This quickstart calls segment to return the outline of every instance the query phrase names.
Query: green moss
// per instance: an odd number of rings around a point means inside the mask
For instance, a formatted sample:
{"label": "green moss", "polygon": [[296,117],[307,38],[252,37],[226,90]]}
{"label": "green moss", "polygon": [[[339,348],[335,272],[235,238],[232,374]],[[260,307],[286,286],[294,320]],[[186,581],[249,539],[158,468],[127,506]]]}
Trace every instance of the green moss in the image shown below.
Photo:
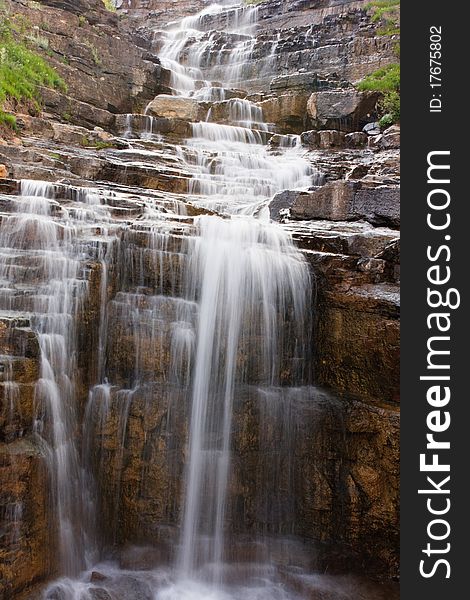
{"label": "green moss", "polygon": [[81,27],[85,26],[88,22],[87,18],[83,15],[80,15],[79,18],[79,27]]}
{"label": "green moss", "polygon": [[114,144],[110,142],[102,141],[94,141],[90,140],[87,136],[84,136],[80,141],[80,145],[84,147],[93,148],[97,150],[101,150],[114,147]]}
{"label": "green moss", "polygon": [[39,108],[38,87],[42,86],[66,90],[65,83],[52,67],[30,46],[42,45],[43,38],[37,36],[33,39],[22,36],[17,25],[4,10],[0,12],[0,110],[4,116],[6,104],[27,104],[37,110]]}

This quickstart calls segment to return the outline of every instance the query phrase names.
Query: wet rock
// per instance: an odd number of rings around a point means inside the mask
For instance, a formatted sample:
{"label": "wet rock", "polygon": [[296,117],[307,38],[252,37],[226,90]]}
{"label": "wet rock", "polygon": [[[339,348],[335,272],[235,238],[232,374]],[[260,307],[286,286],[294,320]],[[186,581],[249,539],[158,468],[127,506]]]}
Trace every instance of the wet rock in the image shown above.
{"label": "wet rock", "polygon": [[279,132],[284,133],[301,133],[305,128],[306,120],[307,116],[306,109],[308,97],[308,93],[293,93],[291,92],[262,101],[258,104],[262,108],[265,121],[271,123],[275,123]]}
{"label": "wet rock", "polygon": [[312,192],[303,192],[299,193],[291,209],[291,217],[299,219],[317,219],[346,220],[353,217],[353,208],[354,198],[357,186],[354,182],[339,181],[329,183]]}
{"label": "wet rock", "polygon": [[346,175],[345,179],[352,179],[354,180],[361,179],[366,176],[369,172],[370,168],[371,168],[370,165],[364,164],[356,164],[358,165],[354,165],[351,169]]}
{"label": "wet rock", "polygon": [[193,121],[197,120],[199,112],[199,103],[194,99],[165,95],[160,95],[150,102],[146,109],[148,114],[158,117],[167,118],[171,118],[189,121]]}
{"label": "wet rock", "polygon": [[346,144],[345,134],[341,131],[335,130],[321,130],[319,131],[313,130],[311,131],[303,132],[301,135],[302,144],[312,149],[323,149],[344,148]]}
{"label": "wet rock", "polygon": [[375,136],[380,134],[381,130],[380,126],[378,122],[373,122],[371,123],[367,123],[363,128],[363,132],[367,134],[369,136]]}
{"label": "wet rock", "polygon": [[124,549],[120,555],[120,567],[126,570],[140,571],[151,570],[160,567],[168,562],[169,554],[169,549],[160,547],[150,546],[132,546]]}
{"label": "wet rock", "polygon": [[334,288],[325,292],[319,308],[317,347],[318,351],[317,374],[319,382],[341,392],[353,394],[372,404],[397,404],[399,400],[399,300],[397,287],[385,285],[379,286],[367,285],[344,292]]}
{"label": "wet rock", "polygon": [[345,135],[345,143],[346,147],[353,148],[361,148],[367,146],[367,140],[368,142],[367,134],[363,132],[353,132]]}
{"label": "wet rock", "polygon": [[291,191],[287,190],[276,194],[269,204],[270,218],[275,221],[280,221],[283,217],[288,215],[293,204],[297,199],[300,193],[296,191]]}
{"label": "wet rock", "polygon": [[320,129],[337,129],[344,132],[352,132],[357,131],[373,109],[377,100],[376,94],[364,92],[358,92],[352,88],[348,90],[341,90],[318,92],[314,92],[310,97],[307,104],[307,112],[315,128]]}
{"label": "wet rock", "polygon": [[99,582],[104,581],[108,579],[108,577],[102,573],[97,571],[92,571],[90,578],[90,582],[94,583],[95,582]]}
{"label": "wet rock", "polygon": [[400,126],[394,125],[384,131],[380,142],[380,146],[384,149],[400,149]]}
{"label": "wet rock", "polygon": [[384,225],[394,227],[399,227],[400,223],[400,186],[386,186],[368,187],[362,186],[357,189],[354,199],[354,213],[359,216],[378,226]]}
{"label": "wet rock", "polygon": [[0,593],[6,598],[16,598],[23,591],[37,582],[45,580],[55,570],[55,527],[51,519],[49,501],[51,492],[46,466],[46,455],[33,437],[26,437],[9,444],[0,443],[0,561],[2,572],[0,583]]}
{"label": "wet rock", "polygon": [[112,590],[112,596],[113,600],[128,600],[131,598],[134,600],[154,600],[154,594],[149,584],[144,581],[129,575],[121,576],[113,580],[112,585],[108,589]]}
{"label": "wet rock", "polygon": [[375,225],[380,226],[384,225],[394,227],[400,226],[400,186],[365,186],[351,179],[345,180],[333,181],[311,192],[298,192],[296,197],[291,204],[291,217],[297,219],[326,219],[335,221],[364,219]]}
{"label": "wet rock", "polygon": [[88,589],[88,595],[90,596],[91,600],[113,600],[113,598],[109,592],[105,589],[96,587]]}
{"label": "wet rock", "polygon": [[376,151],[381,149],[381,146],[382,134],[378,134],[380,135],[371,135],[368,139],[368,147],[373,150]]}

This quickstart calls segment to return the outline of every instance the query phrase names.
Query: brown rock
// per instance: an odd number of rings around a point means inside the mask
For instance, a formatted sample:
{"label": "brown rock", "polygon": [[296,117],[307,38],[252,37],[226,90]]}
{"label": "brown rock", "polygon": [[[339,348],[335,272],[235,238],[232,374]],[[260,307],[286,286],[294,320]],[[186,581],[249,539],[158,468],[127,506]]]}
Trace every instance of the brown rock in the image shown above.
{"label": "brown rock", "polygon": [[259,103],[263,111],[264,118],[266,122],[276,124],[277,130],[281,133],[301,133],[305,128],[307,117],[307,101],[309,96],[309,92],[301,92],[295,93],[291,92],[279,95],[265,100]]}
{"label": "brown rock", "polygon": [[0,164],[0,179],[4,179],[8,178],[9,172],[7,166],[3,164]]}
{"label": "brown rock", "polygon": [[197,120],[199,112],[199,103],[194,99],[167,95],[162,94],[156,97],[147,107],[147,113],[156,117],[173,118],[189,121],[193,121]]}

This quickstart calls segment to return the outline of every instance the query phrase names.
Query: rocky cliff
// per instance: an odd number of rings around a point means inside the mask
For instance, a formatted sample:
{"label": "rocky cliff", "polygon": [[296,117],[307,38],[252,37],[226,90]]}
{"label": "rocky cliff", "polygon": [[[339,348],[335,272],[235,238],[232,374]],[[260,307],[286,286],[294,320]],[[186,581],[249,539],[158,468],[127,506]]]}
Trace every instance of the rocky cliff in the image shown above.
{"label": "rocky cliff", "polygon": [[[312,317],[311,345],[300,361],[309,373],[302,387],[291,387],[300,357],[284,365],[276,395],[263,391],[262,361],[250,356],[250,340],[239,350],[238,367],[248,374],[236,395],[232,436],[233,474],[228,493],[228,522],[240,536],[289,534],[303,540],[307,567],[365,573],[379,580],[398,578],[399,326],[399,126],[380,127],[376,92],[359,92],[354,84],[372,72],[395,61],[396,34],[381,35],[365,1],[331,0],[264,1],[258,5],[256,32],[237,84],[223,89],[223,98],[177,98],[170,69],[160,61],[166,23],[199,11],[211,2],[121,0],[112,13],[98,0],[6,0],[6,7],[17,21],[23,21],[35,48],[62,76],[67,89],[40,88],[41,107],[12,102],[8,107],[17,117],[17,131],[0,126],[1,311],[0,327],[0,598],[16,598],[61,573],[51,460],[44,440],[55,426],[42,412],[40,387],[44,381],[44,337],[35,310],[43,296],[66,293],[50,281],[69,279],[73,330],[69,329],[74,378],[65,386],[74,406],[68,432],[96,478],[101,546],[115,552],[134,544],[148,547],[148,564],[170,562],[181,516],[182,479],[187,460],[188,364],[172,364],[171,333],[185,295],[183,272],[192,251],[187,237],[195,235],[198,216],[217,213],[217,206],[208,207],[201,184],[194,184],[198,152],[186,142],[198,122],[243,126],[241,116],[233,117],[233,98],[245,100],[262,112],[264,127],[253,126],[254,136],[274,157],[297,143],[314,174],[308,189],[275,188],[269,214],[293,240],[307,262],[315,285],[308,310]],[[224,34],[226,14],[206,14],[202,26],[209,40],[200,67],[201,80],[211,79],[214,89],[224,88],[216,76],[221,57],[237,48],[240,34]],[[59,249],[66,243],[75,271],[55,276],[40,255],[52,234]],[[36,219],[21,218],[21,201],[40,194],[48,202],[48,212]],[[296,339],[287,318],[286,349],[295,347]],[[304,597],[315,597],[306,583],[296,583]],[[210,173],[217,173],[217,156],[211,156]],[[135,392],[136,373],[147,383]],[[99,381],[104,369],[113,387]],[[124,550],[120,565],[130,567]],[[273,460],[280,478],[272,478]]]}

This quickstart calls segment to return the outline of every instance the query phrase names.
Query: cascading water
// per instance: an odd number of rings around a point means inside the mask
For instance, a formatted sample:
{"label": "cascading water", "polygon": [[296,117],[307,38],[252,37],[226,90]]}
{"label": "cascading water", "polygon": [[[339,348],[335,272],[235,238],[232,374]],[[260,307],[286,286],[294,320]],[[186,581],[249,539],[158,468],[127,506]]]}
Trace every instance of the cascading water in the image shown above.
{"label": "cascading water", "polygon": [[[280,500],[290,493],[276,488],[277,472],[269,490],[256,490],[265,515],[277,513],[266,498],[279,507],[279,524],[234,524],[234,486],[240,470],[236,434],[243,402],[256,404],[261,419],[273,410],[282,422],[279,405],[297,395],[280,390],[308,384],[311,282],[308,267],[286,231],[269,221],[267,202],[282,189],[306,188],[312,184],[313,167],[302,158],[300,145],[290,138],[274,153],[268,144],[274,128],[264,121],[262,110],[239,90],[248,74],[247,66],[256,44],[257,9],[231,0],[171,25],[158,42],[163,65],[171,70],[173,93],[215,103],[204,121],[191,124],[192,136],[173,151],[190,176],[188,194],[200,213],[189,225],[183,203],[170,198],[162,211],[147,197],[141,217],[116,223],[111,217],[114,201],[88,191],[65,207],[56,201],[54,185],[24,183],[16,211],[9,216],[0,243],[11,254],[22,253],[30,239],[42,281],[38,293],[19,295],[4,283],[18,277],[10,259],[1,259],[1,308],[27,311],[41,346],[41,376],[37,390],[37,433],[48,444],[60,543],[61,573],[70,577],[51,584],[43,596],[48,600],[94,600],[99,597],[87,571],[78,579],[71,578],[90,566],[98,551],[122,542],[118,533],[123,521],[122,497],[132,485],[145,490],[145,474],[142,470],[139,481],[126,479],[126,451],[137,419],[150,419],[156,402],[165,406],[165,418],[145,431],[149,439],[161,430],[169,447],[178,447],[177,428],[188,430],[184,460],[169,452],[165,467],[172,474],[168,490],[159,500],[169,521],[178,516],[179,537],[171,557],[174,566],[134,576],[135,590],[123,593],[129,573],[105,563],[95,567],[105,574],[103,598],[169,600],[290,600],[297,597],[279,579],[268,547],[240,560],[234,528],[261,539],[263,535],[292,532],[291,501]],[[77,332],[84,300],[89,293],[90,261],[100,274],[95,349],[96,360],[87,400],[77,407]],[[124,129],[130,148],[119,155],[120,164],[126,166],[127,154],[159,159],[152,116],[127,116]],[[221,31],[206,31],[215,18]],[[231,563],[237,564],[242,574],[234,577]],[[19,509],[10,517],[16,522],[22,517]],[[272,440],[267,427],[260,439]],[[131,145],[146,137],[145,147]],[[97,230],[106,241],[97,242]],[[75,443],[81,430],[81,448]],[[283,461],[291,460],[288,448]]]}
{"label": "cascading water", "polygon": [[[191,251],[187,275],[188,289],[198,306],[192,387],[189,444],[181,543],[178,559],[178,572],[183,579],[202,578],[219,586],[223,583],[227,497],[227,491],[231,462],[231,440],[233,405],[237,387],[251,379],[255,370],[262,386],[277,386],[280,381],[280,361],[307,356],[307,306],[310,284],[307,267],[285,233],[279,227],[262,220],[267,201],[279,190],[310,186],[313,171],[294,148],[277,156],[270,154],[266,144],[270,127],[264,121],[261,108],[245,99],[235,98],[226,102],[227,125],[212,122],[213,112],[209,111],[206,121],[192,124],[193,137],[187,141],[195,166],[189,191],[200,196],[200,204],[226,214],[233,214],[233,218],[202,217],[197,224],[198,236]],[[256,43],[254,32],[257,9],[215,5],[196,16],[184,19],[167,34],[160,53],[164,65],[173,70],[172,84],[178,94],[211,99],[212,82],[196,83],[207,74],[221,82],[225,90],[240,83],[244,66]],[[218,15],[227,25],[227,32],[237,34],[241,39],[225,56],[221,54],[215,65],[210,65],[212,47],[217,35],[204,33],[205,15]],[[297,345],[290,357],[283,339],[286,315],[290,311],[289,319],[298,327],[295,334]],[[192,593],[178,588],[161,593],[160,598],[193,597]],[[245,350],[253,356],[246,366],[240,366],[240,356]]]}

